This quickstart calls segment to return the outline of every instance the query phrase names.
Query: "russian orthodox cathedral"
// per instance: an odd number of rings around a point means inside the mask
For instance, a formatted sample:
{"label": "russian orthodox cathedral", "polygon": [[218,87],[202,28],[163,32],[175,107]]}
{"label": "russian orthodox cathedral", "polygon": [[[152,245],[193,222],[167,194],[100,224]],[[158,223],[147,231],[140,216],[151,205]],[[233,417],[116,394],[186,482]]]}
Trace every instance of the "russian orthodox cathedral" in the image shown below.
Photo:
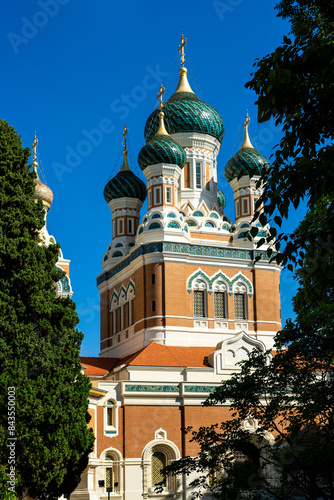
{"label": "russian orthodox cathedral", "polygon": [[[262,168],[269,167],[269,161],[252,146],[248,135],[249,117],[246,117],[244,139],[239,150],[225,165],[225,175],[234,193],[235,220],[231,222],[224,212],[227,198],[217,185],[218,155],[224,136],[224,121],[217,110],[197,97],[188,83],[184,52],[185,41],[182,37],[180,79],[175,91],[164,104],[164,89],[161,85],[158,97],[159,105],[147,119],[144,132],[146,143],[138,154],[138,163],[146,179],[146,184],[134,174],[128,160],[127,141],[128,128],[123,129],[123,162],[118,173],[105,186],[104,197],[111,211],[113,237],[102,259],[102,272],[97,278],[100,301],[101,323],[100,357],[81,357],[82,369],[91,381],[89,410],[96,439],[88,467],[71,499],[85,500],[169,498],[189,499],[191,492],[188,486],[193,477],[165,479],[162,493],[156,493],[155,487],[162,479],[161,468],[182,456],[197,456],[198,448],[181,429],[218,423],[229,417],[229,406],[203,407],[202,403],[220,382],[239,369],[238,364],[255,348],[263,351],[272,347],[275,333],[280,329],[280,267],[268,260],[265,246],[258,249],[256,243],[270,229],[252,221],[261,190],[258,185]],[[36,185],[47,211],[52,201],[50,193],[37,178]],[[257,429],[257,421],[251,418],[243,423],[250,433]],[[252,225],[259,226],[257,236],[251,242],[246,235]],[[44,226],[43,235],[45,244],[52,240]],[[141,218],[141,209],[147,198],[147,212]],[[60,255],[59,267],[65,262]]]}

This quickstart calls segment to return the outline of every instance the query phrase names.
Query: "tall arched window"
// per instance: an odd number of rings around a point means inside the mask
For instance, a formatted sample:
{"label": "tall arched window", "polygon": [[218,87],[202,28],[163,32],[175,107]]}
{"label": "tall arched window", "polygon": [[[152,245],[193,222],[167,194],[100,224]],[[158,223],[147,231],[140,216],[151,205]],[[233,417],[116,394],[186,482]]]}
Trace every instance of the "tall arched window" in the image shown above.
{"label": "tall arched window", "polygon": [[132,326],[134,323],[134,300],[130,300],[129,303],[129,326]]}
{"label": "tall arched window", "polygon": [[193,284],[193,291],[194,313],[194,317],[199,317],[203,318],[207,316],[207,299],[206,295],[207,291],[207,285],[205,281],[198,279]]}
{"label": "tall arched window", "polygon": [[111,489],[112,492],[114,489],[114,470],[112,462],[114,461],[114,457],[111,453],[107,453],[105,459],[106,461],[111,462],[109,467],[107,466],[105,470],[105,483],[106,491],[107,491]]}
{"label": "tall arched window", "polygon": [[117,406],[116,401],[110,399],[105,402],[104,407],[104,431],[106,435],[115,435],[118,433],[117,430],[118,425],[117,418],[118,417],[117,412]]}
{"label": "tall arched window", "polygon": [[247,309],[246,305],[247,291],[246,286],[242,283],[237,283],[234,288],[234,303],[235,319],[247,320]]}
{"label": "tall arched window", "polygon": [[162,473],[162,469],[167,465],[167,459],[165,454],[161,451],[155,451],[152,455],[152,486],[153,488],[159,485],[166,487],[166,479]]}
{"label": "tall arched window", "polygon": [[118,309],[114,309],[113,314],[113,334],[116,334],[118,329]]}
{"label": "tall arched window", "polygon": [[179,495],[175,496],[179,492],[181,486],[176,477],[171,475],[164,477],[161,470],[166,466],[171,464],[171,462],[180,458],[180,453],[175,444],[168,440],[166,431],[161,428],[155,431],[155,439],[147,444],[143,451],[142,457],[143,479],[143,498],[147,498],[156,494],[155,492],[155,488],[158,484],[162,486],[163,490],[162,496],[168,496],[168,498],[179,498]]}
{"label": "tall arched window", "polygon": [[221,281],[219,281],[214,284],[213,290],[214,288],[214,310],[215,318],[220,318],[218,319],[227,318],[227,289],[226,284]]}
{"label": "tall arched window", "polygon": [[96,472],[97,479],[100,484],[101,481],[101,485],[103,496],[100,498],[106,498],[108,492],[115,493],[119,495],[122,494],[121,468],[122,462],[121,455],[117,450],[113,449],[105,450],[101,455],[100,464]]}

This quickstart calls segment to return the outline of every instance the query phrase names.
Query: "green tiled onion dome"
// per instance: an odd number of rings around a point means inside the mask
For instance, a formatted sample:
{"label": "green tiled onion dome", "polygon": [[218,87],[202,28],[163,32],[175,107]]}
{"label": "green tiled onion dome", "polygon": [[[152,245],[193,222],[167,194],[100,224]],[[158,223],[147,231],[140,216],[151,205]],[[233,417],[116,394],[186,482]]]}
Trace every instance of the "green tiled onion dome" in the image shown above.
{"label": "green tiled onion dome", "polygon": [[225,177],[229,182],[241,175],[255,174],[260,176],[263,168],[269,168],[270,164],[268,160],[252,146],[248,134],[248,130],[249,118],[247,113],[245,125],[245,132],[243,144],[237,153],[227,162],[225,169]]}
{"label": "green tiled onion dome", "polygon": [[147,192],[145,183],[132,172],[128,164],[127,157],[127,150],[123,151],[124,158],[122,167],[116,176],[109,180],[104,189],[104,197],[107,203],[115,199],[126,197],[140,199],[143,203],[146,198]]}
{"label": "green tiled onion dome", "polygon": [[[224,134],[224,125],[222,117],[217,110],[197,97],[192,91],[186,78],[186,69],[181,67],[180,74],[181,74],[180,81],[175,93],[171,97],[164,106],[165,116],[165,123],[168,133],[171,134],[182,132],[197,132],[210,135],[222,142]],[[158,127],[158,110],[155,110],[149,117],[146,123],[144,133],[146,141],[149,141],[154,135]]]}
{"label": "green tiled onion dome", "polygon": [[250,173],[254,173],[254,168],[257,175],[261,176],[261,171],[263,167],[269,168],[270,165],[269,162],[263,155],[253,148],[241,148],[235,156],[230,159],[225,168],[225,177],[229,182],[240,175],[249,175]]}
{"label": "green tiled onion dome", "polygon": [[223,210],[226,206],[226,197],[224,193],[218,188],[217,191],[217,196],[218,206],[222,208]]}
{"label": "green tiled onion dome", "polygon": [[141,169],[143,170],[150,165],[154,165],[160,163],[177,165],[182,169],[186,161],[186,153],[182,147],[168,135],[164,126],[164,114],[160,110],[159,115],[160,124],[159,128],[155,134],[140,151],[138,157],[138,162]]}

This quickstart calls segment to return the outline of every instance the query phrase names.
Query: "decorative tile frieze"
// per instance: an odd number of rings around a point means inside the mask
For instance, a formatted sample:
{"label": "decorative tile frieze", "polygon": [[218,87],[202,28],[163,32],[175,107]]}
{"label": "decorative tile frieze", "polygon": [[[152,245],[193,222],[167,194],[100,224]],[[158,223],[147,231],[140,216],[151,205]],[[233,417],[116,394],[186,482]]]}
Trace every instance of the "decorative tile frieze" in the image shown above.
{"label": "decorative tile frieze", "polygon": [[186,385],[184,388],[184,392],[189,393],[212,393],[216,388],[216,386],[211,386],[193,385]]}
{"label": "decorative tile frieze", "polygon": [[178,254],[185,254],[197,256],[212,257],[227,259],[250,260],[254,260],[255,256],[261,255],[261,260],[269,261],[266,252],[238,249],[231,249],[199,245],[195,245],[179,243],[161,242],[152,242],[136,248],[125,258],[108,271],[103,273],[97,277],[97,284],[98,286],[105,281],[107,281],[127,267],[136,259],[141,255],[147,255],[145,254],[168,252]]}
{"label": "decorative tile frieze", "polygon": [[179,385],[159,385],[151,384],[147,385],[137,384],[126,384],[125,387],[125,392],[150,392],[157,393],[155,392],[162,393],[178,393],[180,392]]}

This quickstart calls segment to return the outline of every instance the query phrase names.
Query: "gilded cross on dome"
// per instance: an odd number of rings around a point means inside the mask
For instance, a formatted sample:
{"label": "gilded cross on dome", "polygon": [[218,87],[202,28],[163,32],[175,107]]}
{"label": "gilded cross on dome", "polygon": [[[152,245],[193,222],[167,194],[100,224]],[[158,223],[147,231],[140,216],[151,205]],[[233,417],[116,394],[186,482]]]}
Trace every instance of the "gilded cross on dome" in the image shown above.
{"label": "gilded cross on dome", "polygon": [[32,147],[33,152],[34,156],[33,158],[33,162],[32,164],[35,171],[37,172],[37,164],[38,166],[37,159],[37,151],[36,151],[38,143],[38,140],[35,132],[34,141]]}
{"label": "gilded cross on dome", "polygon": [[163,107],[163,96],[165,92],[166,89],[164,88],[162,84],[160,86],[159,92],[157,98],[159,101],[160,99],[159,109],[161,110]]}
{"label": "gilded cross on dome", "polygon": [[187,40],[182,33],[181,40],[181,45],[179,47],[178,51],[181,52],[181,62],[183,68],[185,61],[185,57],[184,48],[187,42]]}
{"label": "gilded cross on dome", "polygon": [[250,118],[248,112],[247,110],[247,112],[246,119],[244,125],[244,129],[247,130],[248,130],[248,126],[250,122]]}
{"label": "gilded cross on dome", "polygon": [[124,130],[122,136],[124,140],[123,147],[125,151],[127,147],[127,141],[126,137],[128,132],[128,129],[125,123],[124,128]]}

